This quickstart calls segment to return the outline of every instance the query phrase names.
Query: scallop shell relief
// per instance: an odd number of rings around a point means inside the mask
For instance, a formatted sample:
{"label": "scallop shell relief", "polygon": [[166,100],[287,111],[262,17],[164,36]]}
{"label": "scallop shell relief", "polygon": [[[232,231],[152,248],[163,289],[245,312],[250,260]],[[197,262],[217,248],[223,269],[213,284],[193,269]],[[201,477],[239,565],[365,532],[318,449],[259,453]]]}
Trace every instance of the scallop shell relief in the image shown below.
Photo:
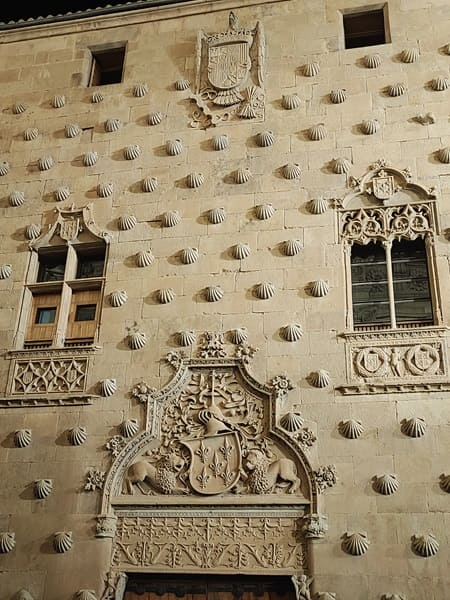
{"label": "scallop shell relief", "polygon": [[286,341],[291,342],[295,342],[300,340],[303,335],[303,331],[301,325],[297,323],[287,325],[281,329],[281,337]]}
{"label": "scallop shell relief", "polygon": [[310,283],[308,287],[309,292],[311,296],[316,297],[325,297],[329,292],[329,283],[325,280],[317,280]]}
{"label": "scallop shell relief", "polygon": [[193,330],[185,330],[178,333],[178,342],[180,346],[187,347],[193,345],[196,341],[196,336]]}
{"label": "scallop shell relief", "polygon": [[293,110],[299,108],[301,104],[301,101],[298,95],[294,93],[295,94],[286,94],[282,96],[282,100],[281,102],[283,107],[287,110]]}
{"label": "scallop shell relief", "polygon": [[210,286],[205,289],[205,299],[209,302],[214,302],[218,301],[222,299],[224,295],[224,291],[223,290],[220,286]]}
{"label": "scallop shell relief", "polygon": [[134,332],[130,334],[129,335],[128,340],[128,344],[131,349],[134,350],[142,349],[146,345],[147,341],[147,337],[145,333],[143,332]]}
{"label": "scallop shell relief", "polygon": [[63,532],[58,532],[54,534],[53,543],[54,548],[57,553],[64,553],[71,549],[73,545],[72,531],[65,531]]}
{"label": "scallop shell relief", "polygon": [[358,532],[356,533],[344,533],[344,539],[342,545],[343,550],[348,554],[355,556],[359,556],[364,555],[367,551],[369,547],[370,543],[365,532]]}
{"label": "scallop shell relief", "polygon": [[401,429],[404,434],[410,437],[415,438],[419,438],[423,436],[426,432],[426,423],[424,419],[419,417],[411,417],[413,418],[403,420]]}
{"label": "scallop shell relief", "polygon": [[117,390],[117,383],[116,379],[107,379],[109,378],[102,380],[100,383],[100,387],[101,395],[105,397],[109,397],[113,395]]}
{"label": "scallop shell relief", "polygon": [[68,440],[71,445],[75,446],[79,446],[83,444],[87,439],[87,429],[83,426],[77,426],[70,429],[68,433]]}
{"label": "scallop shell relief", "polygon": [[20,429],[15,431],[14,438],[14,443],[16,447],[21,448],[27,447],[31,443],[32,439],[32,433],[30,429]]}
{"label": "scallop shell relief", "polygon": [[182,250],[181,249],[180,256],[180,261],[184,264],[191,264],[195,263],[198,259],[199,255],[199,250],[195,247],[189,247]]}
{"label": "scallop shell relief", "polygon": [[419,555],[426,558],[433,556],[438,552],[439,548],[439,543],[436,538],[432,533],[427,535],[419,536],[413,535],[411,539],[411,546],[414,552]]}
{"label": "scallop shell relief", "polygon": [[34,496],[38,499],[44,499],[48,497],[51,493],[53,489],[53,481],[50,479],[39,479],[34,482],[33,490]]}
{"label": "scallop shell relief", "polygon": [[280,419],[280,426],[287,431],[291,433],[294,433],[298,431],[302,428],[304,423],[303,419],[299,413],[293,412],[286,412]]}
{"label": "scallop shell relief", "polygon": [[339,424],[339,431],[345,438],[350,439],[357,439],[361,436],[364,431],[364,428],[360,420],[354,419],[349,419],[344,421]]}
{"label": "scallop shell relief", "polygon": [[121,427],[121,431],[122,435],[126,438],[130,438],[137,434],[139,430],[139,425],[137,419],[133,418],[129,419],[127,419],[122,422]]}
{"label": "scallop shell relief", "polygon": [[320,369],[316,372],[311,373],[309,380],[312,386],[319,388],[324,388],[328,386],[330,382],[330,376],[328,370]]}
{"label": "scallop shell relief", "polygon": [[111,306],[117,308],[122,306],[126,303],[128,299],[128,295],[126,291],[124,290],[118,290],[111,292],[109,296],[109,302]]}
{"label": "scallop shell relief", "polygon": [[15,532],[0,532],[0,553],[5,554],[11,552],[14,548],[16,543],[15,536]]}
{"label": "scallop shell relief", "polygon": [[399,482],[395,474],[385,474],[374,478],[373,488],[379,493],[383,495],[391,495],[395,493],[399,488]]}
{"label": "scallop shell relief", "polygon": [[256,285],[254,289],[254,295],[258,298],[264,300],[270,299],[274,296],[275,292],[275,285],[271,282],[263,282]]}

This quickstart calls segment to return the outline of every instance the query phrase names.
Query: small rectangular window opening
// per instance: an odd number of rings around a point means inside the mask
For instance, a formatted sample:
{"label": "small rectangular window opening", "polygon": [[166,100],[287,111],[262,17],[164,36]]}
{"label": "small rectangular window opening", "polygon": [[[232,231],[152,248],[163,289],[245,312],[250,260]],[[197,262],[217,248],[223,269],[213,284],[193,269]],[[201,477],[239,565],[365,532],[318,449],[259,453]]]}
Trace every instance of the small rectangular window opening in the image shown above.
{"label": "small rectangular window opening", "polygon": [[345,44],[345,49],[384,44],[390,42],[387,14],[387,4],[377,8],[372,6],[362,10],[353,10],[343,13],[343,21]]}
{"label": "small rectangular window opening", "polygon": [[41,282],[62,281],[64,279],[66,260],[66,252],[63,253],[51,254],[39,254],[39,267],[37,281]]}
{"label": "small rectangular window opening", "polygon": [[125,55],[125,45],[112,48],[99,50],[91,50],[92,58],[92,62],[91,73],[89,82],[89,86],[109,85],[122,82],[123,71]]}
{"label": "small rectangular window opening", "polygon": [[75,315],[75,321],[94,321],[96,313],[96,304],[86,304],[84,305],[77,305]]}
{"label": "small rectangular window opening", "polygon": [[84,249],[77,252],[78,261],[76,278],[78,279],[102,277],[104,273],[105,253],[105,248],[95,248],[90,250]]}
{"label": "small rectangular window opening", "polygon": [[42,325],[47,324],[51,324],[55,322],[56,314],[57,307],[43,307],[37,309],[36,313],[35,324],[40,324]]}

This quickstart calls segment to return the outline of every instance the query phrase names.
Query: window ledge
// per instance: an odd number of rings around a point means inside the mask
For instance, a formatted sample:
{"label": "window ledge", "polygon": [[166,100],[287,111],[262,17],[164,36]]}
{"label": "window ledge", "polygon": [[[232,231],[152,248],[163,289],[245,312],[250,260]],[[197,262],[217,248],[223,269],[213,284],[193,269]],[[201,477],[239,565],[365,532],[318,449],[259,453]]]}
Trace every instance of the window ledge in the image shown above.
{"label": "window ledge", "polygon": [[5,356],[10,359],[20,358],[18,359],[33,358],[37,359],[42,358],[67,357],[68,356],[92,354],[102,351],[103,347],[95,344],[87,344],[83,346],[71,346],[58,348],[54,347],[28,348],[13,350],[7,352]]}
{"label": "window ledge", "polygon": [[428,326],[409,328],[381,329],[377,331],[373,330],[362,330],[347,332],[343,332],[337,335],[348,342],[395,340],[410,340],[416,338],[427,338],[444,337],[450,329],[450,327],[441,325],[439,326]]}

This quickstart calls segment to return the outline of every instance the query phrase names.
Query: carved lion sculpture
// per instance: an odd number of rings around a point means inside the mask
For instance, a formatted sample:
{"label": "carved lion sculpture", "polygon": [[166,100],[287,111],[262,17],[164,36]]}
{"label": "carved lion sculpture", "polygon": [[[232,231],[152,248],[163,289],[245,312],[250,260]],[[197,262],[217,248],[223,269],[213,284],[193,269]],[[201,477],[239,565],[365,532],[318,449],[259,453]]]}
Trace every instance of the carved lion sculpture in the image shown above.
{"label": "carved lion sculpture", "polygon": [[294,493],[300,488],[300,480],[297,475],[295,464],[291,459],[285,458],[281,458],[271,461],[260,449],[253,449],[248,452],[245,463],[246,468],[249,472],[247,480],[247,484],[251,493],[262,494],[273,493],[277,484],[288,483],[288,493]]}
{"label": "carved lion sculpture", "polygon": [[185,491],[177,486],[177,477],[184,465],[184,460],[176,454],[173,453],[162,456],[155,464],[142,460],[135,463],[129,467],[124,479],[126,492],[130,494],[134,494],[133,483],[144,493],[149,493],[141,486],[145,482],[150,486],[151,490],[164,494],[182,493]]}

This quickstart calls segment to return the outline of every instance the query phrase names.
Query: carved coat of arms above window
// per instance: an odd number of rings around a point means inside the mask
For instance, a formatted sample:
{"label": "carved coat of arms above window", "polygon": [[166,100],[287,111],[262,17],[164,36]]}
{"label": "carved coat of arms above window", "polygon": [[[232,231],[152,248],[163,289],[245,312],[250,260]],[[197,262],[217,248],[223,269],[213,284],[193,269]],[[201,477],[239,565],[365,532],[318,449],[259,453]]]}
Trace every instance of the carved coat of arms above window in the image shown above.
{"label": "carved coat of arms above window", "polygon": [[265,40],[262,24],[258,21],[253,29],[240,25],[237,15],[231,12],[229,18],[229,27],[226,31],[215,33],[198,32],[195,77],[191,99],[197,104],[198,110],[194,113],[191,125],[195,127],[207,128],[232,119],[248,119],[262,121],[264,117],[265,101],[264,78],[263,72],[265,55]]}
{"label": "carved coat of arms above window", "polygon": [[222,333],[206,332],[197,358],[187,358],[181,353],[170,353],[167,359],[176,371],[172,379],[163,390],[152,389],[144,382],[135,383],[130,396],[143,405],[146,415],[146,429],[126,443],[117,453],[104,483],[102,513],[98,518],[98,537],[113,537],[111,569],[116,572],[145,569],[156,572],[168,568],[185,572],[213,569],[217,572],[255,572],[263,568],[272,573],[285,574],[303,573],[307,568],[307,538],[324,536],[327,521],[317,511],[318,496],[323,490],[323,469],[337,480],[332,466],[313,471],[302,445],[303,419],[298,415],[294,418],[279,418],[278,412],[292,386],[286,376],[275,377],[270,384],[261,384],[252,377],[246,367],[255,349],[246,344],[236,346],[234,356],[226,356]]}

